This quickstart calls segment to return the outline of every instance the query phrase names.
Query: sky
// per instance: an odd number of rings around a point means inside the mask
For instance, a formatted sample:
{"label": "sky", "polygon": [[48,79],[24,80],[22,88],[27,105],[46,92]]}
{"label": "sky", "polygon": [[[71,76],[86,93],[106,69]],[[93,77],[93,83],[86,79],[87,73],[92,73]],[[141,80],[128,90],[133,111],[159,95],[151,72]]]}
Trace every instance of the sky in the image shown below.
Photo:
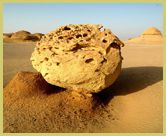
{"label": "sky", "polygon": [[106,28],[110,29],[119,39],[125,39],[134,38],[141,35],[145,30],[151,27],[154,27],[160,30],[163,35],[163,3],[3,3],[3,33],[9,33],[13,32],[14,33],[21,30],[25,30],[31,33],[41,33],[46,34],[55,29],[61,26],[64,26],[70,24],[75,24],[73,25],[82,24],[99,24],[103,25],[102,32]]}

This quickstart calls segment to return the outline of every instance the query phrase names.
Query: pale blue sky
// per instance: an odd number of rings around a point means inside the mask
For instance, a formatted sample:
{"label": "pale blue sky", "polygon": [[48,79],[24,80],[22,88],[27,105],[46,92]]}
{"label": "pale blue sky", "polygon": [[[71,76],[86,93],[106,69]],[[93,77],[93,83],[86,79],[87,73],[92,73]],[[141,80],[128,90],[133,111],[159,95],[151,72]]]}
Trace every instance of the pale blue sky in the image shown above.
{"label": "pale blue sky", "polygon": [[16,32],[20,30],[24,30],[28,31],[32,33],[36,33],[37,32],[46,34],[55,29],[61,26],[72,24],[102,24],[104,28],[109,28],[115,35],[121,39],[133,38],[138,36],[147,29],[153,26],[160,30],[163,34],[163,3],[3,3],[3,33],[7,33]]}

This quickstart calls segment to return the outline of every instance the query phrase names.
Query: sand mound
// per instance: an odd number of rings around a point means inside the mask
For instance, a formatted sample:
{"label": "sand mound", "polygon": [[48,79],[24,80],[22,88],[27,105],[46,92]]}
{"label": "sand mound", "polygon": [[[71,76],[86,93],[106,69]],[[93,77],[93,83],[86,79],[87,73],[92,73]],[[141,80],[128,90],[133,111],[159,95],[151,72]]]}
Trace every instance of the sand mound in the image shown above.
{"label": "sand mound", "polygon": [[87,132],[98,132],[104,127],[103,118],[112,118],[108,110],[106,113],[106,108],[104,108],[100,98],[98,94],[87,95],[63,89],[49,84],[45,81],[40,73],[36,72],[21,72],[15,76],[8,85],[4,88],[3,99],[3,120],[4,132],[42,132]]}
{"label": "sand mound", "polygon": [[127,40],[129,41],[134,42],[148,42],[159,43],[163,43],[163,36],[161,32],[157,29],[154,27],[150,27],[150,28],[146,30],[139,36],[135,38],[131,38]]}

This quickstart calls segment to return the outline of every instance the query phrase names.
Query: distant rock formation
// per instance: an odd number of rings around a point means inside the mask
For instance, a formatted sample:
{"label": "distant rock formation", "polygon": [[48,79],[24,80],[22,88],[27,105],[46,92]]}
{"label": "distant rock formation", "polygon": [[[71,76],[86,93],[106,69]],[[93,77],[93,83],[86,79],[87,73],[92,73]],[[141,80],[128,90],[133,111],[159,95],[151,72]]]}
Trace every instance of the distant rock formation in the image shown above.
{"label": "distant rock formation", "polygon": [[45,35],[41,33],[34,33],[33,35],[37,37],[38,37],[39,41],[42,37],[43,36]]}
{"label": "distant rock formation", "polygon": [[3,39],[18,40],[29,40],[36,41],[40,40],[43,35],[44,37],[44,34],[40,33],[36,33],[32,34],[29,32],[24,30],[20,30],[22,31],[19,31],[15,33],[3,34]]}
{"label": "distant rock formation", "polygon": [[19,31],[15,33],[11,36],[11,39],[22,40],[40,40],[35,36],[31,34],[31,33],[27,31],[22,30],[20,31]]}
{"label": "distant rock formation", "polygon": [[141,35],[162,35],[162,34],[159,30],[154,27],[150,27],[150,28],[144,31]]}
{"label": "distant rock formation", "polygon": [[148,42],[159,43],[163,43],[163,36],[161,32],[157,29],[154,27],[150,27],[150,28],[146,30],[139,36],[135,38],[131,38],[127,40],[129,41],[134,42]]}
{"label": "distant rock formation", "polygon": [[3,34],[3,39],[7,39],[11,37],[14,33],[10,33],[6,34]]}

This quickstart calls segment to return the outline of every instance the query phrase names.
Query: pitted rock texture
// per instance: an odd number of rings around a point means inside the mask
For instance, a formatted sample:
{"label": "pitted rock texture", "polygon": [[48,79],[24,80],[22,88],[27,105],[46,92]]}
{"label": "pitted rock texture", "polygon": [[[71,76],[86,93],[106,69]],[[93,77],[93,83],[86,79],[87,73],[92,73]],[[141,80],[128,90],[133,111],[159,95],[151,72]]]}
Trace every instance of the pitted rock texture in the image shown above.
{"label": "pitted rock texture", "polygon": [[42,38],[36,45],[36,47],[31,57],[32,64],[35,69],[40,72],[46,81],[51,84],[65,88],[79,91],[83,91],[87,93],[96,93],[108,87],[115,81],[119,74],[121,70],[121,66],[122,60],[120,48],[125,45],[108,29],[104,29],[104,31],[100,31],[103,25],[92,25],[88,24],[86,25],[68,25],[60,27],[56,30],[52,31],[44,36]]}

